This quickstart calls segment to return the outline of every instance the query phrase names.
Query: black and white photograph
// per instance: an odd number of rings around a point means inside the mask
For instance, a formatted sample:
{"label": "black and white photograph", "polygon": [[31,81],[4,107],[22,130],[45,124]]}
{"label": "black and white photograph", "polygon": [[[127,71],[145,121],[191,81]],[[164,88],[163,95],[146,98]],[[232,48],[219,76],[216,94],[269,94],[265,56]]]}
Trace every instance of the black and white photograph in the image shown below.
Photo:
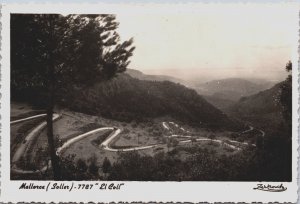
{"label": "black and white photograph", "polygon": [[292,64],[293,33],[288,22],[292,15],[289,10],[278,7],[225,6],[215,7],[206,6],[196,12],[161,13],[102,13],[98,14],[54,13],[10,13],[10,180],[91,181],[178,181],[291,182],[293,173],[292,168],[292,84],[293,80],[292,71],[296,65]]}

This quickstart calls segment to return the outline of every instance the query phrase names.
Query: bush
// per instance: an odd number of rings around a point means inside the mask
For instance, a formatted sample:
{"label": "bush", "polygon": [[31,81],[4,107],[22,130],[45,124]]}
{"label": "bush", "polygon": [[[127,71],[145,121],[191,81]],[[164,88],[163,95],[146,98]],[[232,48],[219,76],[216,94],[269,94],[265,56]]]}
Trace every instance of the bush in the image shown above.
{"label": "bush", "polygon": [[105,158],[102,165],[102,169],[103,173],[109,173],[111,169],[111,164],[108,158],[106,156]]}
{"label": "bush", "polygon": [[78,159],[77,162],[77,169],[78,169],[80,173],[85,173],[87,171],[88,167],[85,161],[81,159]]}
{"label": "bush", "polygon": [[93,154],[93,155],[89,160],[90,163],[89,164],[88,169],[89,173],[95,176],[98,176],[98,172],[99,168],[97,165],[97,158],[95,154]]}
{"label": "bush", "polygon": [[95,139],[90,142],[97,147],[113,132],[111,130],[107,130],[105,131],[101,134]]}

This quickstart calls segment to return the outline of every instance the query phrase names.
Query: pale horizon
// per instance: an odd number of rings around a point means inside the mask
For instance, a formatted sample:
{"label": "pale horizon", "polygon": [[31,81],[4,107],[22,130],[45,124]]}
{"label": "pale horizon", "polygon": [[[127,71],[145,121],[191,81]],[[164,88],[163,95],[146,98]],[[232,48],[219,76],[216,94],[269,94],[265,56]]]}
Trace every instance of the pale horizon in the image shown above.
{"label": "pale horizon", "polygon": [[293,16],[290,7],[281,5],[227,5],[213,6],[202,4],[199,8],[195,8],[192,12],[187,14],[185,10],[178,12],[163,13],[158,12],[154,14],[148,13],[117,14],[117,21],[121,22],[118,30],[123,41],[133,37],[136,48],[132,57],[129,68],[139,70],[146,74],[162,74],[184,79],[197,78],[225,78],[229,77],[252,78],[264,78],[268,80],[280,80],[285,78],[287,74],[284,69],[286,64],[292,57],[293,34],[292,26],[286,22],[292,22]]}

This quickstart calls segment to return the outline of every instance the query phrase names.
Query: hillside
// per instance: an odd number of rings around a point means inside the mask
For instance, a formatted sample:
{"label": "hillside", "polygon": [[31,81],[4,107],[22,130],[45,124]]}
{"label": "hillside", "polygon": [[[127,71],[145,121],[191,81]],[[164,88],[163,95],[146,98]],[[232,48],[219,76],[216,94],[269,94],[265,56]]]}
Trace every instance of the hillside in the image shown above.
{"label": "hillside", "polygon": [[203,95],[203,96],[205,99],[206,100],[211,104],[219,109],[223,111],[226,111],[228,108],[229,107],[235,104],[236,102],[236,101],[228,99],[225,99],[216,95]]}
{"label": "hillside", "polygon": [[260,126],[268,126],[272,127],[279,124],[282,119],[281,112],[281,108],[279,104],[278,99],[281,90],[280,88],[283,83],[279,83],[271,88],[253,95],[246,97],[241,98],[238,102],[228,108],[228,112],[235,116],[254,123]]}
{"label": "hillside", "polygon": [[97,84],[91,88],[83,90],[78,89],[64,94],[62,97],[62,105],[66,106],[75,111],[96,115],[101,115],[106,117],[124,121],[142,121],[160,117],[168,116],[173,118],[190,124],[219,129],[236,129],[240,128],[240,124],[231,120],[223,113],[210,104],[193,90],[189,89],[182,85],[173,83],[168,81],[144,81],[133,78],[127,74],[120,74],[119,76],[109,81]]}
{"label": "hillside", "polygon": [[242,97],[251,95],[259,92],[268,88],[270,88],[270,83],[265,82],[255,83],[251,81],[245,79],[237,78],[226,78],[228,79],[215,80],[207,82],[202,84],[198,84],[196,87],[198,93],[205,95],[210,95],[220,99],[227,99],[235,101],[239,100]]}

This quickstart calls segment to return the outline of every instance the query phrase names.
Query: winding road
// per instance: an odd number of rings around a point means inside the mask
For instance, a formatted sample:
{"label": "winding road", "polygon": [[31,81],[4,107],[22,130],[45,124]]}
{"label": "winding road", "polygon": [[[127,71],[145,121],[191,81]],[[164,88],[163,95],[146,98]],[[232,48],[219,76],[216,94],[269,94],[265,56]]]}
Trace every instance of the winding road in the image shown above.
{"label": "winding road", "polygon": [[[108,130],[112,130],[115,128],[111,127],[104,127],[102,128],[94,129],[94,130],[87,132],[72,138],[64,143],[61,147],[58,148],[56,154],[58,155],[62,154],[60,153],[74,143],[85,138],[101,131]],[[116,134],[118,135],[121,132],[119,128],[118,130],[113,133]],[[111,137],[111,136],[112,135],[108,136]]]}
{"label": "winding road", "polygon": [[[218,143],[233,149],[236,150],[241,150],[241,148],[231,144],[226,143],[225,141],[221,140],[206,138],[197,138],[199,139],[195,139],[195,141],[210,141]],[[226,140],[230,142],[230,143],[234,143],[240,145],[244,145],[249,146],[247,145],[256,146],[255,144],[250,144],[245,142],[241,142],[233,140]],[[170,136],[164,136],[167,137],[171,138],[174,137],[189,138],[193,138],[193,136],[183,135],[176,135],[174,134]],[[253,130],[254,130],[254,127],[250,126],[249,125],[249,129],[242,132],[240,133],[243,134],[244,134]],[[170,130],[170,128],[167,124],[167,122],[163,122],[162,124],[165,129]],[[183,141],[178,142],[180,143],[184,143],[191,142],[191,140],[185,140]],[[174,123],[176,127],[180,127],[178,125],[173,122],[169,122],[174,125]],[[262,130],[258,130],[262,133],[262,136],[266,135],[265,134]],[[190,132],[188,131],[187,131],[182,128],[179,128],[182,130],[188,133]]]}
{"label": "winding road", "polygon": [[[111,145],[118,137],[122,130],[116,127],[101,127],[88,132],[79,135],[72,138],[65,142],[62,146],[57,149],[57,155],[60,156],[63,151],[71,145],[85,138],[93,135],[96,133],[106,130],[114,130],[99,146],[100,149],[102,149],[113,152],[125,152],[141,150],[165,146],[168,144],[157,144],[126,148],[112,148]],[[12,159],[12,171],[18,173],[32,173],[43,172],[48,169],[49,164],[41,169],[36,171],[26,170],[21,169],[17,167],[16,163],[21,159],[25,152],[27,147],[31,144],[43,129],[46,125],[46,122],[42,122],[29,133],[25,138],[22,144],[19,146]],[[237,151],[241,150],[241,145],[250,145],[255,146],[255,144],[249,144],[245,142],[244,143],[233,140],[228,140],[231,144],[227,143],[226,141],[214,139],[204,138],[196,138],[195,141],[211,141],[228,147]],[[170,138],[174,138],[178,137],[183,138],[190,138],[187,140],[182,140],[177,143],[180,144],[184,144],[194,142],[190,139],[194,136],[184,135],[179,135],[171,134],[173,135],[163,137]],[[172,129],[168,123],[173,125],[183,131],[187,133],[190,132],[184,129],[184,128],[173,122],[162,122],[162,126],[168,131],[172,131]],[[46,117],[46,113],[37,115],[13,121],[11,121],[11,125],[41,117]],[[53,121],[58,119],[62,116],[58,114],[53,114]],[[255,129],[251,126],[249,126],[249,129],[241,133],[246,133]],[[259,130],[264,137],[265,133],[261,130]]]}
{"label": "winding road", "polygon": [[[17,173],[34,173],[37,171],[26,170],[20,169],[17,167],[16,162],[18,162],[24,154],[27,147],[31,145],[32,141],[34,141],[35,137],[43,130],[47,123],[45,122],[43,122],[36,127],[28,134],[20,145],[15,153],[12,158],[12,170]],[[13,121],[11,121],[11,125],[21,122],[27,121],[30,120],[41,117],[45,117],[47,115],[45,114],[40,114],[38,115],[37,115],[21,119]],[[59,114],[53,114],[53,118],[52,119],[53,121],[57,120],[60,116]],[[47,169],[47,166],[38,171],[43,171]]]}

